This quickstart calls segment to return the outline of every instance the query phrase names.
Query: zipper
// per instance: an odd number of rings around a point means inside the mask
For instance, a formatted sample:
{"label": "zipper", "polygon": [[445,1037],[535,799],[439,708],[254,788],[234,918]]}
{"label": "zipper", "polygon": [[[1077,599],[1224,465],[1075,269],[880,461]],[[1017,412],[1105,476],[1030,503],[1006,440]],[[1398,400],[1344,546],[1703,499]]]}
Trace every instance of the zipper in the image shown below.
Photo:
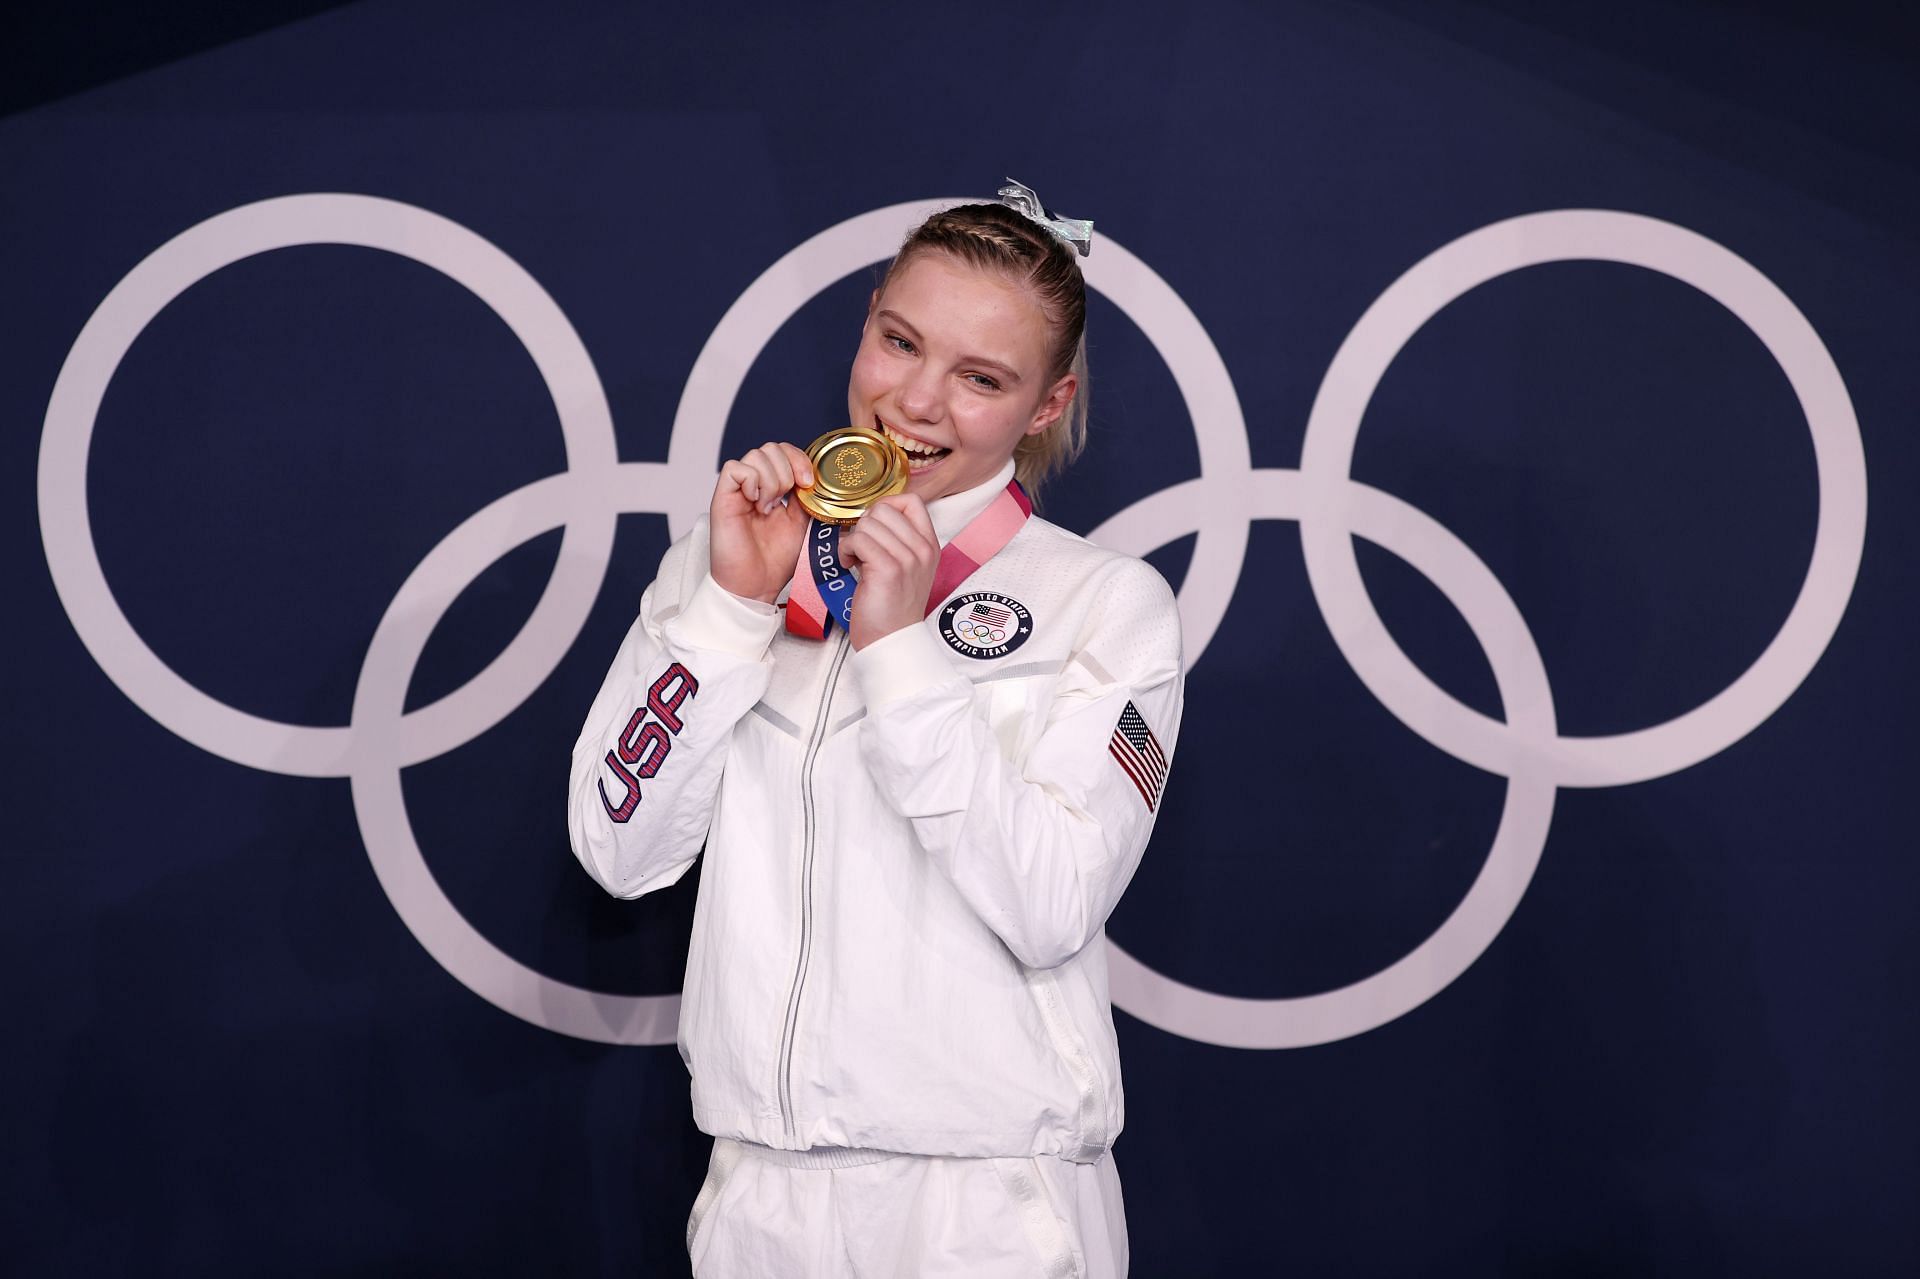
{"label": "zipper", "polygon": [[812,783],[813,766],[826,735],[828,712],[839,675],[850,650],[850,638],[843,629],[820,699],[801,769],[801,794],[803,809],[803,849],[800,897],[801,915],[800,942],[783,1025],[777,1088],[784,1130],[789,1142],[797,1146],[798,1139],[792,1092],[792,1062],[799,1006],[810,961],[812,922],[812,878],[816,847],[817,823]]}

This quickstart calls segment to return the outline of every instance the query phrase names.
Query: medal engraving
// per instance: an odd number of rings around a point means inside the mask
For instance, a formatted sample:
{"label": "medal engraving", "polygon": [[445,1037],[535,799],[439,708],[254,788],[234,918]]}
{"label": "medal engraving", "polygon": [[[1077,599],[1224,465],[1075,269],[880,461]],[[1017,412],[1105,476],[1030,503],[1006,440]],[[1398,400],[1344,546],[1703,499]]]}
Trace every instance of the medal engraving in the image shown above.
{"label": "medal engraving", "polygon": [[867,477],[867,470],[857,450],[849,446],[842,446],[833,456],[837,479],[842,486],[852,488],[864,483]]}

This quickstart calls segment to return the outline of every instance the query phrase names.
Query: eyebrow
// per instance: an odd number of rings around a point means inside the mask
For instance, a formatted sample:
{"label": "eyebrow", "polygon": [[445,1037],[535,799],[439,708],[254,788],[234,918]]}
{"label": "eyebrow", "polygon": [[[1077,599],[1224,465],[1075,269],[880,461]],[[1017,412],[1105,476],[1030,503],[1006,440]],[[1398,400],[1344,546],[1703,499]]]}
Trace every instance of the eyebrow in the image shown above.
{"label": "eyebrow", "polygon": [[[958,362],[965,365],[985,367],[1001,374],[1006,381],[1017,384],[1022,380],[1017,370],[1002,361],[979,355],[963,355]],[[919,341],[921,336],[916,328],[902,315],[889,309],[882,309],[876,313],[876,318],[887,321],[906,331],[909,336]]]}

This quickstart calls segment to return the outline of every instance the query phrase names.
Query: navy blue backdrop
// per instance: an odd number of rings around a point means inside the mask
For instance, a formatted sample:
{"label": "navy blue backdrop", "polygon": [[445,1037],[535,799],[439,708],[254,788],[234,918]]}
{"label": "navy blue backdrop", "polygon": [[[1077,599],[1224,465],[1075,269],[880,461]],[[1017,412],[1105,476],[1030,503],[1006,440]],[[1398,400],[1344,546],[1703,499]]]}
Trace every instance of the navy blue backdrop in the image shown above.
{"label": "navy blue backdrop", "polygon": [[1024,7],[495,6],[354,3],[0,117],[0,392],[9,742],[0,969],[11,1026],[0,1109],[12,1273],[685,1273],[683,1223],[706,1163],[663,997],[677,991],[698,877],[635,904],[606,898],[571,861],[563,821],[567,748],[655,563],[724,454],[835,425],[873,263],[899,235],[894,206],[991,192],[1008,173],[1095,222],[1091,454],[1045,497],[1052,519],[1150,556],[1181,592],[1192,657],[1185,734],[1154,844],[1110,926],[1129,1121],[1118,1145],[1138,1275],[1920,1272],[1915,920],[1915,593],[1920,205],[1913,44],[1790,10],[1606,5],[1539,19],[1517,4]]}

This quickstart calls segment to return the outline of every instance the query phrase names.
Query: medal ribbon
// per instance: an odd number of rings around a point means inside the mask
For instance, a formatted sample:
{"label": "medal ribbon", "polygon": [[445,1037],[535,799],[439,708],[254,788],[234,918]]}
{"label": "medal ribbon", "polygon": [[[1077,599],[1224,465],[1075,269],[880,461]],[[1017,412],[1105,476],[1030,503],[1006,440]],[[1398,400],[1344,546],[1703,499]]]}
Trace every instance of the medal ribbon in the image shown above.
{"label": "medal ribbon", "polygon": [[[850,629],[851,603],[858,584],[838,557],[840,526],[814,519],[809,526],[790,587],[785,623],[787,631],[811,639],[825,639],[835,619]],[[1003,491],[943,547],[924,611],[928,616],[969,577],[1003,548],[1031,515],[1032,503],[1017,481],[1010,481]]]}

